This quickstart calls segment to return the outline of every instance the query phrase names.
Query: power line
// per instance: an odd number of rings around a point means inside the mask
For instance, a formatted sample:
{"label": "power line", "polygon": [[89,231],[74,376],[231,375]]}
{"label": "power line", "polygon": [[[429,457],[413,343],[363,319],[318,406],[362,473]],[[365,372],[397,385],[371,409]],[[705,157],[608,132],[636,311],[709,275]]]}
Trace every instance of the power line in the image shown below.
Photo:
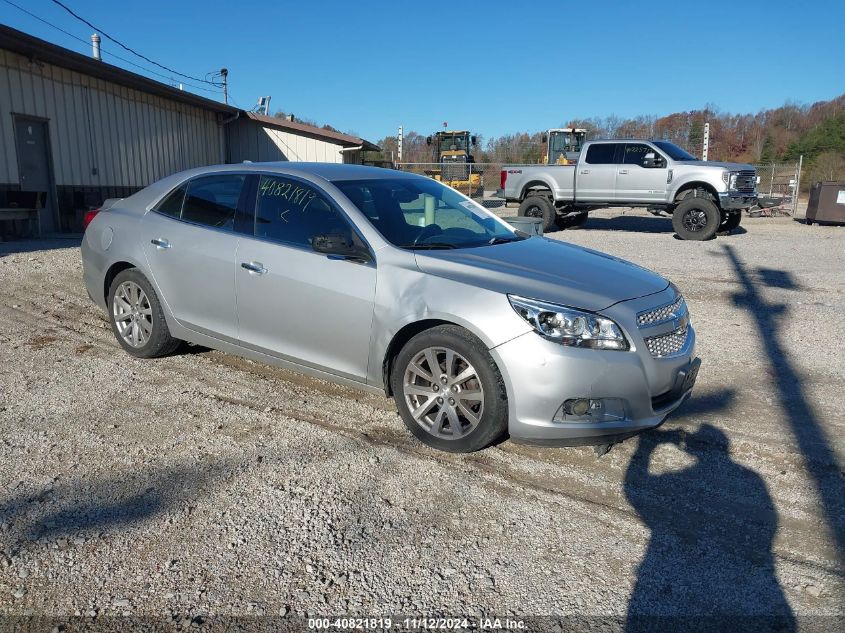
{"label": "power line", "polygon": [[[175,83],[181,83],[187,86],[214,94],[219,95],[220,91],[192,84],[184,81],[180,82],[172,76],[167,75],[154,71],[125,58],[104,49],[103,52],[130,65],[140,69],[147,73],[163,78]],[[57,26],[9,0],[2,0],[2,1],[50,27],[86,45],[90,45],[90,42],[73,34]]]}
{"label": "power line", "polygon": [[159,63],[132,49],[94,25],[90,22],[76,13],[67,6],[58,0],[51,1],[62,8],[75,18],[90,27],[127,51],[145,60],[150,63],[176,75],[196,81],[209,84],[220,87],[220,84],[181,73]]}

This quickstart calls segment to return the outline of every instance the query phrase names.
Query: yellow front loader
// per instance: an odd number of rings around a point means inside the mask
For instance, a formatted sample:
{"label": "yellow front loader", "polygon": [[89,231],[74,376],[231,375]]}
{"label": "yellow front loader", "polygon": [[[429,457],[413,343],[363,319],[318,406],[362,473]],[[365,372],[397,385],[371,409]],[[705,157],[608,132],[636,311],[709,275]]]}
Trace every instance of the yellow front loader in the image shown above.
{"label": "yellow front loader", "polygon": [[549,129],[545,135],[543,141],[546,145],[546,151],[540,164],[566,165],[576,163],[587,134],[587,130],[582,128],[569,128]]}
{"label": "yellow front loader", "polygon": [[477,145],[477,138],[466,130],[456,131],[445,131],[438,132],[426,139],[428,145],[434,148],[433,157],[438,166],[425,172],[431,177],[452,187],[466,195],[473,196],[483,196],[483,181],[481,171],[472,169],[475,162],[473,155],[469,151]]}

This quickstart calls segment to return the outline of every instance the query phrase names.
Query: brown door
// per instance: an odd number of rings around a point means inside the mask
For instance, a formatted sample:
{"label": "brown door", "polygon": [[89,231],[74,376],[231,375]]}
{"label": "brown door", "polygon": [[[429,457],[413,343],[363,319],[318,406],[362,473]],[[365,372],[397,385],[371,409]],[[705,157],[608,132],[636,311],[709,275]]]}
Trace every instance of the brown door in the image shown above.
{"label": "brown door", "polygon": [[15,124],[20,189],[24,192],[43,192],[44,207],[41,211],[40,218],[42,232],[48,233],[55,232],[58,228],[55,221],[53,205],[53,195],[51,185],[51,166],[47,121],[22,117],[16,117]]}

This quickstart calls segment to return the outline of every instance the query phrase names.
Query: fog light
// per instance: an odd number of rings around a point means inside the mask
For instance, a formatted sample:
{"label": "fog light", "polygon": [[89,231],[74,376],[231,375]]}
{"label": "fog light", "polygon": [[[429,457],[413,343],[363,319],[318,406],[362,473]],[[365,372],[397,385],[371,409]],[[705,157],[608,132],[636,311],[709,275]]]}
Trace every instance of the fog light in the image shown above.
{"label": "fog light", "polygon": [[626,408],[624,400],[616,398],[601,398],[597,399],[576,398],[565,400],[554,416],[554,422],[607,422],[624,420],[626,416]]}
{"label": "fog light", "polygon": [[564,413],[569,415],[584,416],[590,409],[590,400],[581,398],[583,399],[572,399],[565,401],[563,405]]}

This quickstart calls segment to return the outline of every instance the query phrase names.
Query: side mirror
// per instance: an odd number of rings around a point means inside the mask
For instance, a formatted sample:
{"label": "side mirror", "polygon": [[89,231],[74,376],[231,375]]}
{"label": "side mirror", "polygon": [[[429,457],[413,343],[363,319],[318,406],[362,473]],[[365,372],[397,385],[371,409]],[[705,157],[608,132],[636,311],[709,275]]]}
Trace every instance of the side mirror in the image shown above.
{"label": "side mirror", "polygon": [[346,259],[365,261],[371,261],[370,253],[364,248],[357,246],[348,234],[333,233],[331,234],[323,234],[314,236],[312,240],[312,247],[315,252]]}
{"label": "side mirror", "polygon": [[542,134],[541,139],[541,143],[546,144],[548,141],[548,135],[546,134]]}
{"label": "side mirror", "polygon": [[663,167],[663,159],[655,154],[654,152],[649,152],[644,155],[643,160],[643,167],[650,168],[659,167]]}
{"label": "side mirror", "polygon": [[427,137],[426,138],[426,144],[430,146],[432,143],[432,138],[433,137],[429,136]]}
{"label": "side mirror", "polygon": [[475,146],[477,145],[477,137],[473,135],[470,140],[472,145]]}

